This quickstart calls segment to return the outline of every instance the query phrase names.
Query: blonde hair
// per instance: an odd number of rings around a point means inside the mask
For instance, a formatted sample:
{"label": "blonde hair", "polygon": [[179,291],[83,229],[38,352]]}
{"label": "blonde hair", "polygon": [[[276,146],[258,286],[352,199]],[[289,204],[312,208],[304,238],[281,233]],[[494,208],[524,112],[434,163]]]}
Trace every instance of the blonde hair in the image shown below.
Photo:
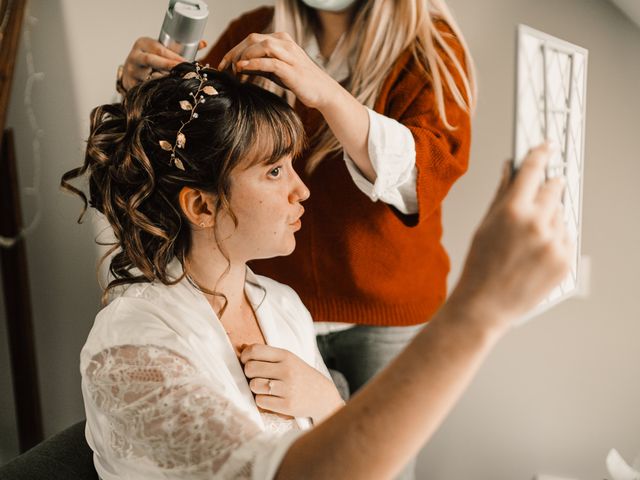
{"label": "blonde hair", "polygon": [[[418,62],[430,75],[439,115],[447,129],[456,129],[448,122],[445,106],[445,86],[458,106],[471,114],[475,111],[477,90],[475,79],[475,67],[465,40],[444,0],[360,0],[350,28],[332,56],[340,61],[352,57],[351,73],[345,87],[363,105],[372,108],[394,63],[405,50],[410,49]],[[271,31],[289,33],[298,44],[302,44],[313,29],[315,20],[314,11],[298,0],[276,0]],[[326,124],[309,138],[313,151],[306,168],[310,173],[324,157],[341,150],[341,146]],[[450,44],[444,38],[450,35],[439,30],[435,24],[437,20],[442,20],[448,25],[462,47],[464,54],[464,66],[459,60]],[[456,76],[462,81],[462,92],[455,80]],[[448,64],[453,66],[452,72]]]}

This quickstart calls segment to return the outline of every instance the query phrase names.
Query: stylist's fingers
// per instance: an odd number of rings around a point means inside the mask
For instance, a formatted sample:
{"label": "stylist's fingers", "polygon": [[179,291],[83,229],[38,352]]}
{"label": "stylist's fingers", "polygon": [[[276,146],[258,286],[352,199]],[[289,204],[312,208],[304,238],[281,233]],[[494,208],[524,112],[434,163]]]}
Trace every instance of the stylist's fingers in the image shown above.
{"label": "stylist's fingers", "polygon": [[146,78],[148,79],[146,80],[159,78],[166,75],[166,73],[164,72],[154,71]]}
{"label": "stylist's fingers", "polygon": [[122,84],[127,91],[137,84],[145,80],[152,71],[150,67],[141,66],[136,63],[126,62],[123,68]]}
{"label": "stylist's fingers", "polygon": [[122,82],[126,90],[128,90],[137,84],[142,82],[148,80],[154,72],[151,67],[144,67],[137,65],[129,64],[124,67]]}
{"label": "stylist's fingers", "polygon": [[231,66],[235,67],[236,62],[242,59],[248,58],[265,57],[276,57],[288,62],[292,60],[292,56],[287,53],[287,45],[296,45],[289,35],[277,33],[268,34],[258,33],[253,33],[249,35],[237,45],[227,52],[218,65],[218,70],[223,70]]}
{"label": "stylist's fingers", "polygon": [[250,60],[240,60],[236,65],[239,73],[261,75],[271,79],[282,86],[289,86],[291,82],[293,71],[290,65],[281,60],[273,58],[255,58]]}
{"label": "stylist's fingers", "polygon": [[129,89],[138,83],[147,80],[154,71],[167,72],[177,64],[186,60],[176,53],[166,47],[156,40],[149,37],[142,37],[137,39],[128,55],[123,68],[123,73],[122,82],[125,89]]}
{"label": "stylist's fingers", "polygon": [[231,49],[224,55],[217,68],[219,70],[223,70],[232,65],[236,62],[242,53],[246,48],[263,40],[268,36],[266,34],[252,33],[243,40],[238,44]]}
{"label": "stylist's fingers", "polygon": [[145,53],[153,54],[153,55],[177,62],[182,62],[187,60],[177,53],[163,45],[157,40],[147,37],[140,37],[134,44],[132,51],[136,50]]}
{"label": "stylist's fingers", "polygon": [[243,50],[237,60],[239,61],[260,58],[275,58],[290,64],[294,62],[294,58],[290,51],[288,51],[287,46],[283,41],[272,37],[268,37],[261,41],[249,46]]}
{"label": "stylist's fingers", "polygon": [[179,60],[167,58],[154,53],[146,52],[137,52],[133,58],[134,66],[138,66],[140,70],[166,71],[167,72],[180,63],[187,60],[181,58]]}
{"label": "stylist's fingers", "polygon": [[531,149],[523,161],[514,179],[512,188],[510,190],[515,200],[527,203],[533,201],[545,177],[545,168],[550,158],[552,152],[552,148],[547,142],[541,145]]}

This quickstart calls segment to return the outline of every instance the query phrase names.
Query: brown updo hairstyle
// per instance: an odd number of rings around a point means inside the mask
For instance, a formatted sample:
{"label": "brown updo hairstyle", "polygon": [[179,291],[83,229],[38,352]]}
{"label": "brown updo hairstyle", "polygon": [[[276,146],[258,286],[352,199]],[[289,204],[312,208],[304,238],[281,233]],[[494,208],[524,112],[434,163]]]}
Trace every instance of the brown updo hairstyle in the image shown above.
{"label": "brown updo hairstyle", "polygon": [[[180,190],[186,186],[214,194],[216,199],[216,214],[226,210],[238,224],[229,205],[231,189],[231,172],[237,167],[246,168],[257,163],[274,163],[286,155],[297,157],[304,147],[304,131],[300,120],[285,101],[273,94],[250,83],[242,83],[230,74],[203,67],[198,71],[208,76],[205,85],[212,85],[219,94],[204,98],[197,108],[198,116],[181,129],[187,140],[184,148],[175,149],[176,156],[183,162],[184,170],[177,168],[171,161],[171,152],[161,149],[159,142],[164,139],[173,144],[179,129],[190,118],[190,111],[181,108],[180,101],[190,100],[200,84],[199,78],[183,78],[187,73],[197,71],[194,63],[183,63],[176,66],[168,75],[141,83],[128,91],[122,102],[98,106],[91,112],[90,131],[83,165],[66,172],[61,179],[62,188],[79,196],[85,204],[77,223],[81,223],[89,204],[104,215],[113,229],[116,240],[101,261],[113,253],[109,268],[112,278],[103,295],[105,302],[111,289],[121,285],[159,280],[166,285],[175,284],[183,278],[169,278],[167,266],[175,256],[183,265],[191,243],[190,228],[180,208],[178,198]],[[69,181],[88,175],[89,198]]]}

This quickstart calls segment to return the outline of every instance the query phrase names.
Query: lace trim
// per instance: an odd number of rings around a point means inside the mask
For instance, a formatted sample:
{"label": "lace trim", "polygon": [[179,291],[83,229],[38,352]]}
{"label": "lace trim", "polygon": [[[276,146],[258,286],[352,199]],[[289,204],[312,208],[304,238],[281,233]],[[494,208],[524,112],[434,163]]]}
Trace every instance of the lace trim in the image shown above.
{"label": "lace trim", "polygon": [[[162,469],[195,473],[202,472],[218,473],[222,470],[228,475],[241,479],[249,479],[259,450],[266,447],[270,440],[262,438],[264,434],[245,414],[225,397],[216,392],[208,380],[204,378],[186,358],[165,347],[125,345],[104,350],[93,357],[85,371],[86,383],[91,400],[109,422],[109,444],[113,454],[122,459],[146,461]],[[264,414],[265,423],[270,432],[281,433],[292,430],[295,426],[295,421],[281,419],[273,414]]]}

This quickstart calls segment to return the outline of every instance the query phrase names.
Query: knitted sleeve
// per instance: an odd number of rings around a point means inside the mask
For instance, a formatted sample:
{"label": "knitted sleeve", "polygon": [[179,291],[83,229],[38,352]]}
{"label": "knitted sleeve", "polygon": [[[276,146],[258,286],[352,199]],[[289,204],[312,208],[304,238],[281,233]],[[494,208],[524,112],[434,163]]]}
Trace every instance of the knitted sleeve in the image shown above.
{"label": "knitted sleeve", "polygon": [[[403,220],[410,225],[416,225],[432,215],[441,205],[448,192],[456,180],[466,172],[468,165],[471,137],[471,125],[469,113],[457,105],[447,87],[443,87],[447,121],[454,129],[447,128],[439,113],[430,75],[416,61],[409,51],[404,53],[383,88],[376,106],[376,111],[397,120],[408,128],[414,137],[416,153],[418,214]],[[455,37],[448,35],[448,40],[464,66],[464,60],[461,46]],[[464,91],[460,79],[454,75],[459,88]],[[453,70],[452,63],[445,61],[448,67]]]}

